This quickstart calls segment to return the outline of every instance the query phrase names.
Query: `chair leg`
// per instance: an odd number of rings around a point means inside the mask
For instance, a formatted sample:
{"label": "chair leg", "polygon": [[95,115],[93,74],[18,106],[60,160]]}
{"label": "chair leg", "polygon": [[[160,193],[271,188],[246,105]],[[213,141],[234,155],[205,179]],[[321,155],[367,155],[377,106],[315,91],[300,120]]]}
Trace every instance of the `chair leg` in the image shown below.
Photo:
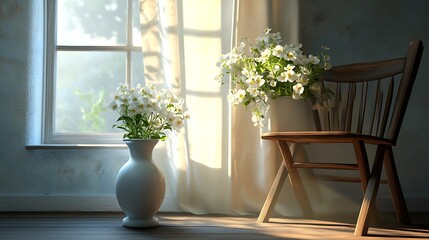
{"label": "chair leg", "polygon": [[362,236],[367,234],[368,228],[368,217],[375,202],[379,186],[381,175],[383,162],[386,152],[386,146],[382,145],[378,145],[374,163],[369,181],[364,196],[360,211],[356,225],[355,229],[354,236]]}
{"label": "chair leg", "polygon": [[293,158],[289,146],[286,141],[278,140],[277,141],[283,157],[283,159],[289,174],[288,177],[291,184],[293,190],[295,194],[305,217],[309,217],[310,218],[314,216],[314,214],[309,200],[304,188],[300,177],[297,169],[293,165]]}
{"label": "chair leg", "polygon": [[282,161],[279,168],[278,172],[269,192],[261,211],[257,220],[258,223],[267,223],[271,215],[272,209],[274,209],[275,204],[277,200],[279,194],[285,181],[287,174],[285,163]]}
{"label": "chair leg", "polygon": [[[353,142],[356,158],[356,160],[358,164],[361,181],[362,189],[364,195],[368,184],[368,182],[370,177],[369,168],[369,163],[366,150],[365,145],[363,141],[355,141]],[[377,208],[375,202],[372,210],[370,218],[373,219],[377,218]]]}
{"label": "chair leg", "polygon": [[369,179],[370,174],[369,171],[369,166],[367,154],[364,142],[362,141],[355,141],[353,142],[356,158],[356,160],[358,164],[360,176],[362,184],[362,189],[363,193],[365,193]]}
{"label": "chair leg", "polygon": [[393,203],[397,217],[398,221],[403,224],[410,224],[410,220],[405,200],[401,187],[394,160],[393,151],[391,145],[387,149],[387,156],[384,160],[387,178],[390,189],[391,194]]}

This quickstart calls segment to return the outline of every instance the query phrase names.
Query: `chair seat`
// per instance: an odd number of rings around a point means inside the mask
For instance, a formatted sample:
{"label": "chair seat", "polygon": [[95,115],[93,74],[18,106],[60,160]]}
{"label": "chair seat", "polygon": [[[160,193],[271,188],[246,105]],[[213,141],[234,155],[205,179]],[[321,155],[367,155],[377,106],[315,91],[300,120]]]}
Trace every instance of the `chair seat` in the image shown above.
{"label": "chair seat", "polygon": [[387,145],[395,145],[391,140],[375,136],[368,135],[348,132],[346,131],[300,131],[298,132],[270,132],[262,134],[262,139],[271,140],[281,140],[289,142],[302,143],[346,143],[356,141],[362,141],[365,143]]}

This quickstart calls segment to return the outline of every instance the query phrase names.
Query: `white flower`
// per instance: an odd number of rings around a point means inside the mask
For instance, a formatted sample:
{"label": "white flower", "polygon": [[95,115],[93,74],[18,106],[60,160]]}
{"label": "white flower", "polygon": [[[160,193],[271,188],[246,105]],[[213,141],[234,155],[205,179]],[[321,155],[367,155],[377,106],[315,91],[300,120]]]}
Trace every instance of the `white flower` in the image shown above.
{"label": "white flower", "polygon": [[297,77],[297,78],[296,82],[302,84],[304,86],[306,86],[307,85],[309,80],[308,81],[308,76],[302,73],[300,73],[296,75]]}
{"label": "white flower", "polygon": [[119,107],[116,101],[115,100],[111,102],[109,106],[109,108],[115,111],[119,108]]}
{"label": "white flower", "polygon": [[282,58],[284,57],[284,47],[280,45],[278,45],[274,47],[273,52],[272,54],[277,57]]}
{"label": "white flower", "polygon": [[283,72],[278,76],[277,80],[281,82],[286,82],[287,80],[287,72],[285,72],[287,71]]}
{"label": "white flower", "polygon": [[308,58],[311,64],[312,63],[314,65],[315,65],[319,64],[320,60],[317,56],[314,56],[310,54]]}
{"label": "white flower", "polygon": [[181,118],[176,118],[173,122],[172,124],[172,128],[175,130],[179,130],[183,125],[183,120]]}
{"label": "white flower", "polygon": [[279,77],[278,78],[279,81],[284,82],[288,81],[291,82],[295,81],[297,77],[295,74],[295,71],[293,70],[295,67],[294,65],[288,64],[284,69],[285,71],[281,73]]}
{"label": "white flower", "polygon": [[228,95],[228,102],[234,105],[238,105],[239,104],[244,100],[246,93],[246,91],[241,89],[240,89],[232,91]]}
{"label": "white flower", "polygon": [[185,112],[184,115],[185,120],[186,119],[190,119],[190,115],[189,112]]}
{"label": "white flower", "polygon": [[264,91],[260,91],[260,96],[259,97],[263,100],[261,101],[267,102],[268,101],[268,97],[266,93]]}
{"label": "white flower", "polygon": [[227,97],[229,103],[236,105],[235,102],[235,95],[231,92],[230,92]]}
{"label": "white flower", "polygon": [[301,96],[304,91],[304,86],[301,84],[299,83],[293,86],[293,91],[292,98],[294,99],[298,99],[302,98]]}
{"label": "white flower", "polygon": [[284,58],[289,61],[293,61],[297,59],[297,53],[293,50],[289,50],[285,53],[287,54],[284,54]]}
{"label": "white flower", "polygon": [[265,81],[263,78],[264,77],[260,75],[256,75],[255,77],[254,75],[254,81],[258,87],[260,87],[264,85]]}
{"label": "white flower", "polygon": [[259,108],[253,108],[252,111],[252,121],[254,125],[255,126],[259,126],[257,127],[263,128],[264,126],[263,119],[264,121],[264,116],[262,112]]}
{"label": "white flower", "polygon": [[244,68],[241,72],[241,74],[247,78],[252,78],[250,77],[256,74],[252,71],[246,68]]}
{"label": "white flower", "polygon": [[266,49],[265,50],[261,52],[261,58],[260,56],[261,62],[265,63],[264,62],[271,56],[271,49],[268,48]]}
{"label": "white flower", "polygon": [[[252,120],[255,125],[260,127],[264,125],[263,120],[269,107],[268,100],[283,96],[290,96],[295,99],[306,98],[317,101],[323,97],[323,94],[328,95],[329,91],[325,91],[322,85],[312,85],[320,83],[321,79],[320,75],[330,64],[326,61],[330,58],[323,52],[327,49],[324,48],[320,56],[310,55],[306,56],[301,49],[303,45],[281,44],[281,40],[280,33],[271,33],[270,29],[266,29],[263,34],[257,37],[253,44],[247,39],[241,42],[239,46],[233,49],[230,53],[222,55],[217,65],[220,69],[217,79],[230,79],[230,83],[231,89],[228,95],[228,101],[235,106],[239,104],[251,107],[252,115]],[[320,91],[316,92],[316,86],[320,86]],[[225,78],[227,74],[231,78]]]}
{"label": "white flower", "polygon": [[245,90],[252,96],[255,97],[259,95],[260,91],[260,90],[257,89],[257,88],[249,86],[250,87]]}
{"label": "white flower", "polygon": [[244,100],[246,93],[246,91],[242,89],[239,89],[234,95],[235,99],[237,99],[237,102],[240,103]]}
{"label": "white flower", "polygon": [[153,85],[147,84],[143,87],[139,84],[134,87],[129,88],[127,84],[120,84],[116,92],[113,96],[113,100],[110,105],[110,108],[118,113],[122,117],[119,124],[114,126],[125,130],[124,138],[159,139],[164,140],[166,137],[165,130],[179,130],[183,125],[183,120],[189,118],[189,113],[183,113],[183,100],[175,95],[172,91],[166,90],[157,90]]}
{"label": "white flower", "polygon": [[305,75],[310,75],[311,72],[310,71],[307,67],[303,66],[300,66],[300,72]]}

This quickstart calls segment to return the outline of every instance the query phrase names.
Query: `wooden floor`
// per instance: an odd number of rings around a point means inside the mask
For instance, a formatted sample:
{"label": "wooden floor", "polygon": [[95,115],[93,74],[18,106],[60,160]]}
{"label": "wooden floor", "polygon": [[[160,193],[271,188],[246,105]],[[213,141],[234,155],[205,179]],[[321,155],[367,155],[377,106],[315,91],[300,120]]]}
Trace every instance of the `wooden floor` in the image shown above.
{"label": "wooden floor", "polygon": [[353,237],[355,215],[351,218],[344,217],[339,221],[330,220],[326,217],[318,220],[273,218],[270,223],[256,224],[256,217],[246,217],[165,213],[158,214],[160,221],[160,226],[147,229],[133,229],[122,227],[121,222],[123,216],[119,213],[0,213],[0,240],[51,239],[100,239],[104,240],[109,239],[119,240],[124,239],[164,239],[168,238],[179,239],[328,239],[332,240],[339,239],[429,239],[429,214],[415,214],[411,216],[414,224],[410,226],[402,226],[396,223],[395,215],[387,214],[381,215],[376,222],[372,221],[369,236],[360,238]]}

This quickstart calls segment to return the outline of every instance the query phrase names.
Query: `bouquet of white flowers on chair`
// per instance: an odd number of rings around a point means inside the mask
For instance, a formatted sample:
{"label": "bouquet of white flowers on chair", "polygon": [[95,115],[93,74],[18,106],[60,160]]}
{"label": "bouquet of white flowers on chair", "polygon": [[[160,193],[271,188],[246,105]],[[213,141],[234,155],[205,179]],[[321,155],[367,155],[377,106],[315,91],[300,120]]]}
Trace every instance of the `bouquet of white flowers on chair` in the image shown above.
{"label": "bouquet of white flowers on chair", "polygon": [[139,84],[135,87],[129,87],[128,84],[120,84],[116,92],[110,105],[111,109],[117,112],[120,116],[116,121],[120,123],[112,126],[126,131],[122,138],[133,139],[152,139],[165,140],[167,136],[166,137],[165,130],[178,130],[183,126],[184,120],[189,118],[189,114],[183,111],[183,100],[177,97],[173,92],[165,90],[159,90],[149,84],[143,87]]}
{"label": "bouquet of white flowers on chair", "polygon": [[252,120],[255,126],[264,127],[264,118],[269,107],[268,100],[277,98],[283,96],[290,96],[294,99],[308,99],[314,104],[320,104],[323,98],[329,95],[329,90],[325,89],[321,82],[321,78],[324,70],[330,67],[329,56],[325,53],[329,48],[323,47],[319,56],[309,55],[304,55],[300,45],[296,46],[291,44],[281,45],[281,38],[280,33],[270,33],[270,29],[266,29],[264,33],[255,39],[253,45],[246,40],[241,42],[239,46],[232,49],[230,53],[222,55],[218,65],[221,71],[217,78],[223,85],[224,75],[230,75],[231,86],[231,90],[228,96],[229,102],[236,106],[240,104],[251,108],[252,114]]}

